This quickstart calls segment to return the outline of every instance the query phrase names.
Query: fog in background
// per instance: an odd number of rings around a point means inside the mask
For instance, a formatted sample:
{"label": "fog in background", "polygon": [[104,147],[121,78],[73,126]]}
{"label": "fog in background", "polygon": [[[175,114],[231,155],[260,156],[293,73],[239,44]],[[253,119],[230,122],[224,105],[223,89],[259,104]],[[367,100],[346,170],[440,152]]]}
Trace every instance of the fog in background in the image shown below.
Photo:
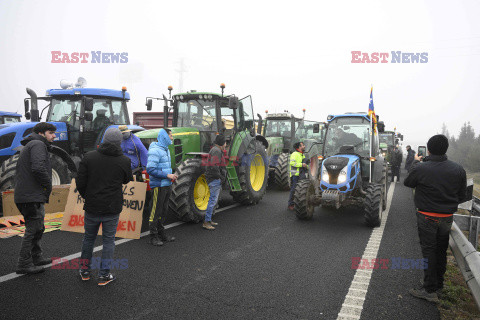
{"label": "fog in background", "polygon": [[[301,109],[307,108],[306,119],[325,121],[328,114],[368,111],[370,88],[372,84],[375,110],[390,131],[395,127],[405,136],[404,145],[424,145],[430,136],[440,131],[444,122],[451,133],[457,136],[463,123],[469,120],[476,133],[480,133],[480,2],[472,0],[460,1],[275,1],[131,1],[4,1],[0,2],[1,75],[0,82],[0,110],[23,112],[23,100],[26,96],[25,87],[33,88],[40,97],[50,88],[59,88],[60,79],[74,81],[80,76],[86,78],[89,87],[120,89],[126,85],[132,97],[129,106],[130,113],[145,110],[145,97],[167,94],[167,85],[173,85],[175,94],[179,89],[180,60],[184,58],[183,90],[219,91],[219,84],[224,81],[228,95],[233,93],[240,97],[252,95],[255,111],[264,115],[264,110],[271,112],[287,110],[301,117]],[[128,52],[128,64],[51,64],[51,53],[54,49],[66,52]],[[368,52],[428,52],[428,64],[351,64],[351,51]],[[153,106],[161,111],[161,104]]]}

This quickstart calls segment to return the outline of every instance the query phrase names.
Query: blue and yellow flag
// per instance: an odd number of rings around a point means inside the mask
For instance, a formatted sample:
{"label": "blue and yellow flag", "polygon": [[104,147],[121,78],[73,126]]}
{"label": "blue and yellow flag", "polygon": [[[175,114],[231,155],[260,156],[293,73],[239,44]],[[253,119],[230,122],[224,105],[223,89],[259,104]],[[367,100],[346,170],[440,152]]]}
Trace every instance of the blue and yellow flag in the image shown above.
{"label": "blue and yellow flag", "polygon": [[376,134],[377,121],[374,109],[373,96],[373,87],[372,85],[371,89],[369,107],[368,116],[372,119],[373,125],[373,129]]}

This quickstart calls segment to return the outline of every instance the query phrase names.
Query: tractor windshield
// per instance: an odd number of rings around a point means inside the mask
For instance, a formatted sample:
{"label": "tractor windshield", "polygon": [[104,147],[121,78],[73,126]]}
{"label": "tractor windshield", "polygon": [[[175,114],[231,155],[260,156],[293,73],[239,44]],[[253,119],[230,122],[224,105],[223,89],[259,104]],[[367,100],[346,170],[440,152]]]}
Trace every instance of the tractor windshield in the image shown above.
{"label": "tractor windshield", "polygon": [[291,137],[292,133],[292,120],[290,119],[276,120],[278,119],[267,119],[265,130],[265,136],[268,137]]}
{"label": "tractor windshield", "polygon": [[198,99],[194,100],[190,100],[178,103],[178,114],[177,127],[191,127],[199,129],[201,131],[217,131],[216,119],[215,114],[215,101],[211,101],[205,100]]}
{"label": "tractor windshield", "polygon": [[[123,101],[101,98],[103,99],[94,99],[93,116],[93,121],[86,123],[87,129],[99,130],[109,124],[128,124],[128,114],[126,111],[126,106]],[[75,127],[79,126],[81,103],[81,99],[56,99],[52,99],[50,110],[46,121],[57,122],[65,122]]]}
{"label": "tractor windshield", "polygon": [[330,122],[326,134],[324,148],[324,155],[325,157],[347,152],[351,152],[353,146],[353,152],[363,157],[368,157],[370,152],[370,122],[363,117],[337,117]]}
{"label": "tractor windshield", "polygon": [[324,131],[325,131],[323,123],[320,123],[320,129],[318,133],[314,133],[314,124],[319,123],[317,122],[304,120],[300,125],[296,132],[296,136],[301,137],[304,139],[310,139],[315,140],[319,142],[323,142]]}
{"label": "tractor windshield", "polygon": [[379,136],[379,140],[380,144],[384,143],[388,146],[393,146],[394,144],[394,139],[393,134],[389,133],[380,133]]}

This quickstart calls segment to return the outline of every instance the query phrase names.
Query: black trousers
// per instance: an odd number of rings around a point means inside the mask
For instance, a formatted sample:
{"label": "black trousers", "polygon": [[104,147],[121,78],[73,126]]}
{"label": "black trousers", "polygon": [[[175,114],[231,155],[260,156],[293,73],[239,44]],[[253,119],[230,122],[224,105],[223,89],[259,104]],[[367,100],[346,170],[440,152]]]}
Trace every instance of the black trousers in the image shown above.
{"label": "black trousers", "polygon": [[443,288],[444,275],[446,270],[447,258],[447,251],[449,240],[449,235],[453,221],[453,216],[447,217],[430,217],[417,212],[417,222],[419,238],[423,257],[426,261],[428,265],[424,272],[424,287],[427,292],[433,292]]}
{"label": "black trousers", "polygon": [[294,195],[295,189],[297,184],[300,179],[300,176],[292,176],[291,179],[291,188],[288,203],[289,206],[294,205]]}
{"label": "black trousers", "polygon": [[391,171],[392,169],[392,177],[391,181],[393,182],[394,181],[394,177],[397,176],[397,181],[400,181],[400,166],[392,166]]}
{"label": "black trousers", "polygon": [[159,187],[153,188],[152,197],[152,207],[150,215],[149,222],[150,234],[156,235],[164,230],[163,224],[166,218],[168,210],[168,204],[171,193],[171,185],[166,187]]}
{"label": "black trousers", "polygon": [[18,262],[18,267],[23,268],[33,266],[34,261],[41,259],[42,253],[40,242],[45,229],[44,222],[45,214],[44,203],[17,203],[16,206],[24,217],[26,230],[22,242]]}

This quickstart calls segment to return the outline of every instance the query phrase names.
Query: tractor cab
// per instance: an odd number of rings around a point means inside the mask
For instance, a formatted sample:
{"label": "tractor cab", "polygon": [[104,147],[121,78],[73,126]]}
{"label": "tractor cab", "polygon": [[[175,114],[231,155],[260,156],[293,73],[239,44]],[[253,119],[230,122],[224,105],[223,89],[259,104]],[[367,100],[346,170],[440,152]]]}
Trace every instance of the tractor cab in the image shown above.
{"label": "tractor cab", "polygon": [[227,146],[231,145],[232,140],[236,133],[247,130],[253,133],[254,127],[253,109],[250,95],[240,100],[233,96],[223,97],[225,96],[215,93],[201,92],[190,91],[190,92],[173,95],[173,127],[182,127],[194,128],[198,130],[200,134],[201,152],[208,153],[212,145],[216,135],[220,133],[226,135]]}
{"label": "tractor cab", "polygon": [[21,119],[22,115],[17,113],[12,112],[8,112],[0,111],[0,125],[7,124],[13,124],[21,122]]}
{"label": "tractor cab", "polygon": [[391,131],[384,131],[386,132],[379,133],[379,146],[383,155],[389,163],[391,160],[391,155],[396,144],[395,143],[395,132]]}
{"label": "tractor cab", "polygon": [[267,139],[273,142],[277,140],[281,141],[283,152],[290,152],[293,147],[293,144],[299,140],[298,136],[296,135],[297,131],[302,125],[303,129],[302,121],[304,120],[300,118],[296,118],[291,114],[287,112],[282,113],[268,114],[268,111],[266,111],[267,115],[265,120],[264,135]]}

